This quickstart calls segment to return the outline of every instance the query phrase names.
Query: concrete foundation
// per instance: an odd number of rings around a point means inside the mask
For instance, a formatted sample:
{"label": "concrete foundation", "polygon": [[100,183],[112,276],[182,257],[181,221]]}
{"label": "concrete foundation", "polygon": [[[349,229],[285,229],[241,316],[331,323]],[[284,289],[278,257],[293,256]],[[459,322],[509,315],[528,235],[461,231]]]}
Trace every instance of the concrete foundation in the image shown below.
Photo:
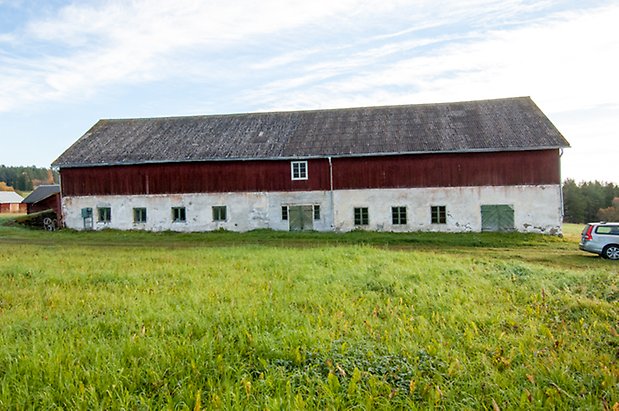
{"label": "concrete foundation", "polygon": [[[453,232],[481,231],[481,205],[510,205],[514,211],[514,229],[518,231],[554,234],[560,234],[562,220],[561,189],[559,185],[538,185],[534,186],[496,186],[441,188],[378,189],[294,192],[218,193],[206,193],[159,195],[63,197],[62,204],[65,225],[69,228],[80,230],[91,227],[83,219],[81,209],[93,208],[92,228],[97,230],[107,228],[124,230],[177,231],[208,231],[222,229],[233,231],[245,231],[264,228],[279,230],[289,230],[289,221],[282,219],[282,206],[309,205],[320,206],[319,218],[313,221],[313,229],[317,231],[350,231],[356,229],[402,232],[415,231],[430,231]],[[446,206],[446,224],[432,224],[430,206]],[[360,226],[354,224],[354,207],[368,208],[369,224]],[[392,207],[406,207],[407,225],[392,224]],[[171,207],[186,207],[186,221],[173,222]],[[226,221],[213,221],[212,206],[226,206]],[[134,222],[133,208],[147,208],[146,222],[139,223]],[[110,207],[111,217],[109,222],[97,221],[99,207]]]}

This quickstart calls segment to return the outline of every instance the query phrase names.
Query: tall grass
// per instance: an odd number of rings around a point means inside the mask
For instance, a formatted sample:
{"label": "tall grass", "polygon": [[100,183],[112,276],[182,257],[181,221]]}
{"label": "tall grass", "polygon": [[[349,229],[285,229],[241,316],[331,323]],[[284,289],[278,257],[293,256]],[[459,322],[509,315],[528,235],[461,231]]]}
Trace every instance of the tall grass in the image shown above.
{"label": "tall grass", "polygon": [[[618,264],[579,253],[569,240],[517,235],[427,236],[353,233],[343,236],[260,232],[243,235],[232,234],[42,233],[14,228],[1,228],[0,271],[0,408],[157,409],[346,409],[436,408],[441,409],[587,408],[602,409],[619,403]],[[490,249],[479,244],[499,240]]]}

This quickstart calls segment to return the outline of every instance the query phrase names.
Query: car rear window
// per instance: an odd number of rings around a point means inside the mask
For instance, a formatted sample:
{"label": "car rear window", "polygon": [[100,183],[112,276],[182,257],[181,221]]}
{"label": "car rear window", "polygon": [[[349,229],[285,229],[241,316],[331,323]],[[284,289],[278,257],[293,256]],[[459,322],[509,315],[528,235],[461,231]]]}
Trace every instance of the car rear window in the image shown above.
{"label": "car rear window", "polygon": [[595,231],[598,234],[604,234],[619,235],[619,227],[613,226],[598,226]]}

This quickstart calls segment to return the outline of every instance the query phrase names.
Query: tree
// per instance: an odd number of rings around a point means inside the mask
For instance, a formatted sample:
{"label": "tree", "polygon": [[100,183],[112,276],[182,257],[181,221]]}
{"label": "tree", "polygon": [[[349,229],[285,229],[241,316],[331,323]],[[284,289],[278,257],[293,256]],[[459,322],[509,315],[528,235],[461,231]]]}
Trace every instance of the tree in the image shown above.
{"label": "tree", "polygon": [[42,184],[51,184],[59,181],[58,173],[50,169],[44,168],[40,168],[33,166],[25,167],[21,166],[15,167],[8,167],[0,164],[0,182],[3,182],[14,189],[22,191],[31,191],[33,187]]}
{"label": "tree", "polygon": [[[584,223],[599,220],[599,211],[612,208],[613,199],[619,196],[619,186],[609,183],[603,183],[598,181],[577,183],[571,179],[566,179],[563,186],[564,206],[564,221],[571,223]],[[605,220],[612,220],[609,216]]]}
{"label": "tree", "polygon": [[619,197],[615,197],[611,206],[607,208],[601,209],[598,212],[598,216],[601,221],[611,221],[615,222],[615,221],[619,222]]}
{"label": "tree", "polygon": [[12,187],[8,186],[4,181],[0,181],[0,191],[14,191]]}
{"label": "tree", "polygon": [[585,219],[584,214],[585,216],[586,201],[579,187],[573,179],[569,179],[564,182],[563,190],[564,200],[564,221],[571,223],[582,223]]}

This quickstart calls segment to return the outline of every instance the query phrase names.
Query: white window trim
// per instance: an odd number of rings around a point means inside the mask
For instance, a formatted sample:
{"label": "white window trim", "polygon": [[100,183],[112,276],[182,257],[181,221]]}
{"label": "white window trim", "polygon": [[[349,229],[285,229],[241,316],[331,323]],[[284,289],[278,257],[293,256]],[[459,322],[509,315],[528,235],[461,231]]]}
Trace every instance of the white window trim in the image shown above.
{"label": "white window trim", "polygon": [[[291,161],[291,179],[294,180],[308,180],[308,162],[306,161]],[[295,165],[300,165],[302,164],[305,171],[304,175],[301,176],[302,173],[298,173],[301,175],[299,177],[295,177],[295,174],[294,169]]]}

